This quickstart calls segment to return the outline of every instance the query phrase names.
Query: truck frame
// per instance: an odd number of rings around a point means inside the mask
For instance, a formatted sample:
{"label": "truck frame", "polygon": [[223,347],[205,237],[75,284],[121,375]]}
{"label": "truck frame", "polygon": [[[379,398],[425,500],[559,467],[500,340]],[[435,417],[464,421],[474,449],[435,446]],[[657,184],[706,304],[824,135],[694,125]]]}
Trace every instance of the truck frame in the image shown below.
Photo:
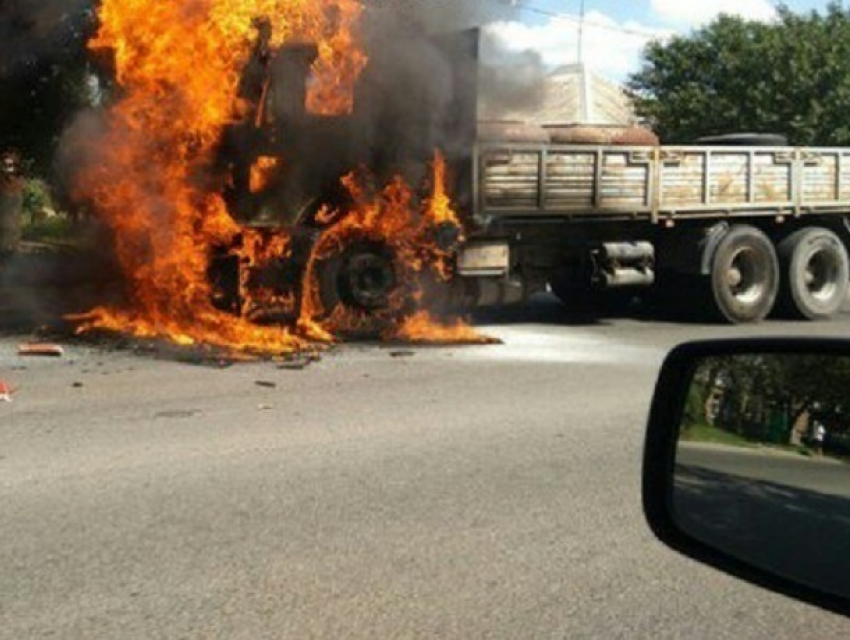
{"label": "truck frame", "polygon": [[604,299],[606,291],[656,287],[734,322],[758,322],[774,310],[811,319],[834,316],[846,298],[848,279],[848,214],[850,210],[850,149],[732,146],[726,145],[623,147],[488,141],[476,145],[473,219],[477,231],[461,258],[462,277],[519,274],[523,288],[534,291],[548,284],[566,305],[578,297]]}

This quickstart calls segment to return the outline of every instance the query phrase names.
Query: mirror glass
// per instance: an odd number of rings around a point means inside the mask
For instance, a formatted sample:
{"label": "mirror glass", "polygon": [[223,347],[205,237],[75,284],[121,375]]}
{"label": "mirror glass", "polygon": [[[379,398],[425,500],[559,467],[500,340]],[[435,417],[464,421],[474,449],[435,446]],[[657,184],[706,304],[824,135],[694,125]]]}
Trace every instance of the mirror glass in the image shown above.
{"label": "mirror glass", "polygon": [[677,447],[673,496],[673,514],[679,527],[690,536],[761,569],[834,594],[850,598],[850,358],[821,355],[751,354],[707,358],[696,365],[685,404]]}

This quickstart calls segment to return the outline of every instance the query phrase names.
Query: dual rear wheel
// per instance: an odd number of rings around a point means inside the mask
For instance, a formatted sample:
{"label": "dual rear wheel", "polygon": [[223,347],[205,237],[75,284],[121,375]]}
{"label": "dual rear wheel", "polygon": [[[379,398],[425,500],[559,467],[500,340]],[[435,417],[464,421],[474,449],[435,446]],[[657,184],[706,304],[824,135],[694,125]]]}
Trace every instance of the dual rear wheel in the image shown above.
{"label": "dual rear wheel", "polygon": [[[773,312],[782,317],[815,320],[829,319],[838,314],[847,299],[850,280],[850,260],[845,246],[836,234],[827,228],[814,226],[802,228],[786,237],[776,244],[761,230],[751,225],[735,225],[727,230],[704,258],[707,262],[708,276],[690,276],[671,271],[662,272],[659,277],[659,300],[688,316],[696,314],[703,318],[707,314],[721,320],[736,324],[760,322]],[[594,291],[590,287],[578,288],[571,280],[554,278],[551,284],[553,292],[569,307],[592,304],[598,309],[605,308],[599,301],[610,299],[630,299],[631,293],[618,291]]]}
{"label": "dual rear wheel", "polygon": [[811,320],[833,318],[840,310],[847,297],[848,283],[850,276],[850,263],[846,249],[836,234],[825,228],[812,227],[803,229],[791,235],[778,245],[778,258],[783,271],[783,286],[780,291],[779,309],[783,314]]}
{"label": "dual rear wheel", "polygon": [[709,283],[713,310],[725,320],[735,323],[749,323],[761,321],[775,309],[780,315],[815,320],[831,318],[838,313],[846,299],[850,277],[850,263],[846,249],[834,232],[820,227],[803,228],[784,239],[777,246],[759,229],[746,225],[736,225],[731,228],[720,241],[711,257]]}

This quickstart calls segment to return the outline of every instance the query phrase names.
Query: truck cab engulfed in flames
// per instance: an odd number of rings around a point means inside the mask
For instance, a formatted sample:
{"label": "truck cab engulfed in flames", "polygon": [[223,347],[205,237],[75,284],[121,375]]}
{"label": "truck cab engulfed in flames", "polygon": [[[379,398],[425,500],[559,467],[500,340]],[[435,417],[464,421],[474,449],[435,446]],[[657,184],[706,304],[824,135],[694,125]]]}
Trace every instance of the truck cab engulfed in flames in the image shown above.
{"label": "truck cab engulfed in flames", "polygon": [[[232,216],[246,230],[238,242],[253,245],[250,251],[222,246],[210,267],[218,307],[244,314],[254,321],[292,322],[302,314],[305,302],[327,314],[342,307],[363,319],[369,315],[378,321],[341,329],[343,333],[374,333],[384,311],[394,307],[391,314],[406,310],[401,289],[411,277],[410,265],[423,257],[408,255],[417,248],[396,246],[397,237],[373,216],[361,216],[343,232],[335,233],[352,209],[369,208],[374,198],[391,197],[392,185],[412,185],[405,194],[409,211],[433,204],[435,186],[451,194],[452,206],[469,209],[472,195],[472,156],[476,132],[476,72],[480,34],[474,29],[432,41],[443,60],[431,70],[415,59],[370,59],[355,88],[352,108],[330,114],[310,109],[308,95],[319,47],[312,43],[298,43],[272,48],[269,23],[257,20],[257,42],[240,80],[238,118],[223,134],[218,162],[225,177],[224,199]],[[415,295],[421,299],[422,288],[440,288],[443,308],[449,299],[453,256],[464,231],[453,215],[430,215],[406,224],[415,227],[415,243],[433,248],[442,263],[438,277],[421,278],[416,264]],[[323,239],[334,247],[318,251]],[[442,175],[434,175],[439,164]]]}

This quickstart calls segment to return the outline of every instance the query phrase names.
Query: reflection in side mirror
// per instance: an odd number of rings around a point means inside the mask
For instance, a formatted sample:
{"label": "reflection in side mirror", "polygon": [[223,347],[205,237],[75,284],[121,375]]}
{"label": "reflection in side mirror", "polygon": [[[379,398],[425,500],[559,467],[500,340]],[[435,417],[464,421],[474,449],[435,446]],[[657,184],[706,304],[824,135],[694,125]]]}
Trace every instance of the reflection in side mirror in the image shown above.
{"label": "reflection in side mirror", "polygon": [[850,608],[850,341],[762,341],[703,342],[679,347],[664,364],[654,400],[645,456],[644,505],[651,527],[664,542],[687,555],[764,586],[846,614]]}
{"label": "reflection in side mirror", "polygon": [[685,533],[763,569],[850,598],[850,459],[848,455],[850,432],[850,358],[806,355],[760,354],[707,358],[696,367],[689,391],[677,448],[673,500],[674,517]]}

